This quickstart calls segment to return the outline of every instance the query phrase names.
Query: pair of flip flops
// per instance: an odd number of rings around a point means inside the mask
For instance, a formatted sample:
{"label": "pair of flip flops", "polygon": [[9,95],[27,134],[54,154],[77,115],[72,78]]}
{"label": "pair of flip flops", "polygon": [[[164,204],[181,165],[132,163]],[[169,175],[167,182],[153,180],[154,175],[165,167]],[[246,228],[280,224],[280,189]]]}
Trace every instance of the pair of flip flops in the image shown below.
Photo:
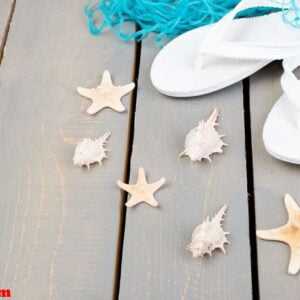
{"label": "pair of flip flops", "polygon": [[[300,64],[300,29],[285,24],[282,20],[282,5],[269,0],[242,0],[233,10],[222,18],[218,23],[198,28],[190,31],[173,40],[160,51],[153,62],[151,70],[151,79],[153,84],[161,93],[175,97],[189,97],[207,94],[221,89],[237,82],[249,76],[274,60],[283,59],[284,71],[282,78],[282,83],[285,94],[274,107],[269,115],[264,128],[263,137],[266,148],[270,154],[282,160],[300,164],[300,138],[297,142],[300,128],[300,101],[295,97],[300,97],[300,85],[292,70]],[[254,8],[268,8],[273,12],[256,17],[236,17]]]}

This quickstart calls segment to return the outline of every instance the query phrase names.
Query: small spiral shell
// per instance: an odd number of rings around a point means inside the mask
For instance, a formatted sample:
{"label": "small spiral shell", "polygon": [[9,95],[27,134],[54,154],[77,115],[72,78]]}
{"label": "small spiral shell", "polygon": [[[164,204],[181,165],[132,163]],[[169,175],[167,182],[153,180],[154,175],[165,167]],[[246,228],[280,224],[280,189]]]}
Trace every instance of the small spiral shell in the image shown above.
{"label": "small spiral shell", "polygon": [[111,134],[110,132],[107,132],[97,139],[86,138],[82,141],[76,146],[75,153],[73,159],[73,161],[74,165],[78,165],[81,167],[85,165],[86,165],[89,170],[90,165],[97,162],[101,165],[102,160],[107,157],[106,153],[107,149],[103,148]]}
{"label": "small spiral shell", "polygon": [[221,223],[225,214],[227,207],[225,204],[212,219],[211,221],[207,218],[203,223],[196,227],[192,234],[192,239],[191,243],[187,246],[187,250],[191,251],[194,258],[197,257],[202,257],[206,254],[212,255],[212,251],[219,248],[225,253],[224,244],[230,244],[226,237],[230,232],[224,232]]}
{"label": "small spiral shell", "polygon": [[207,121],[200,121],[198,126],[190,131],[186,137],[185,142],[185,147],[184,151],[179,156],[189,156],[192,161],[202,161],[202,159],[206,159],[211,162],[210,156],[214,153],[223,153],[223,146],[228,146],[221,140],[224,135],[220,135],[214,127],[218,125],[216,122],[219,115],[219,111],[216,107],[213,112]]}

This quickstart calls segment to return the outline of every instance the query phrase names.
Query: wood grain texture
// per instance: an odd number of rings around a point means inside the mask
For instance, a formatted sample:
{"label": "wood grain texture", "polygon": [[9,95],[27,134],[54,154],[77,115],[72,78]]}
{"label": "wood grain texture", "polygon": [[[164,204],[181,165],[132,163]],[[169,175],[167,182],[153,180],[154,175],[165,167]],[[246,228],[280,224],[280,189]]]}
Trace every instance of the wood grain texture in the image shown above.
{"label": "wood grain texture", "polygon": [[[255,189],[256,223],[258,229],[266,229],[278,227],[285,224],[287,220],[287,213],[284,204],[284,194],[289,193],[300,205],[299,175],[300,167],[277,160],[268,154],[263,146],[262,135],[263,126],[268,114],[277,100],[282,95],[282,91],[280,83],[280,77],[282,73],[281,65],[277,63],[269,66],[251,78],[250,90],[253,150],[254,181]],[[258,259],[260,291],[261,299],[265,300],[298,299],[300,294],[299,275],[292,276],[287,273],[290,254],[290,250],[288,246],[278,242],[264,241],[258,239]]]}
{"label": "wood grain texture", "polygon": [[[116,250],[119,226],[120,192],[115,182],[122,177],[126,148],[128,113],[120,114],[107,109],[94,116],[84,113],[90,102],[76,93],[77,86],[94,87],[100,83],[102,72],[109,69],[116,84],[127,84],[133,79],[134,46],[119,42],[111,33],[95,38],[88,31],[82,9],[86,1],[60,0],[37,1],[33,0],[18,0],[6,48],[6,53],[0,69],[0,129],[0,195],[0,288],[10,288],[14,299],[108,299],[112,297]],[[108,142],[109,158],[101,166],[95,165],[89,170],[73,166],[72,159],[76,142],[85,137],[96,137],[111,129],[112,135]],[[130,102],[130,96],[125,96],[123,102],[127,108]]]}
{"label": "wood grain texture", "polygon": [[[6,28],[8,20],[12,7],[13,0],[1,0],[0,3],[0,46],[1,48],[4,46],[3,43],[2,43]],[[1,49],[0,49],[1,52],[3,50]]]}
{"label": "wood grain texture", "polygon": [[[248,217],[243,112],[243,99],[241,83],[217,93],[197,99],[171,99],[160,94],[152,87],[149,75],[150,66],[158,50],[153,41],[149,40],[143,43],[140,70],[130,182],[136,181],[138,167],[144,167],[150,183],[164,176],[167,184],[154,195],[161,206],[155,208],[142,204],[127,210],[121,280],[120,299],[231,299],[252,299],[248,222]],[[186,134],[197,125],[200,120],[208,118],[215,106],[221,109],[219,132],[228,135],[224,140],[230,145],[222,156],[214,155],[212,165],[208,162],[193,165],[187,157],[183,158],[177,157],[183,149]],[[191,253],[186,251],[186,247],[190,240],[193,229],[204,220],[205,216],[212,216],[223,204],[228,204],[228,214],[225,218],[224,229],[233,233],[228,237],[232,245],[226,246],[227,256],[218,251],[213,252],[213,258],[193,259]]]}

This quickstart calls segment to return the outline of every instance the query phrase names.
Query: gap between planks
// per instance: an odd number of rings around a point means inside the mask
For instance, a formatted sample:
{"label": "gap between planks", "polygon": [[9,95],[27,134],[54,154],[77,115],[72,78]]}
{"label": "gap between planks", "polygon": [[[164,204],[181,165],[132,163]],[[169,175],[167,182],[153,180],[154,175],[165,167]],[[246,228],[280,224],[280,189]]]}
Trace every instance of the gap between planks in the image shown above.
{"label": "gap between planks", "polygon": [[11,6],[10,12],[8,18],[4,31],[2,39],[0,42],[0,65],[1,67],[2,60],[4,56],[4,51],[6,44],[9,32],[10,27],[12,20],[15,9],[16,4],[16,0],[13,0]]}
{"label": "gap between planks", "polygon": [[249,237],[250,243],[251,265],[252,287],[252,297],[256,300],[260,299],[259,294],[259,281],[257,253],[256,232],[255,202],[254,189],[253,159],[252,150],[251,122],[250,97],[249,78],[243,80],[243,94],[244,118],[245,140],[246,163],[247,177],[248,206],[249,216]]}
{"label": "gap between planks", "polygon": [[[255,204],[254,189],[253,165],[252,150],[251,127],[250,118],[251,118],[250,105],[250,99],[249,78],[243,80],[243,94],[245,141],[247,176],[248,207],[249,215],[249,230],[251,253],[252,292],[253,299],[259,299],[259,290],[258,267],[257,255],[256,234]],[[130,178],[130,170],[132,153],[132,149],[134,138],[135,116],[137,96],[138,84],[142,44],[140,42],[135,45],[135,59],[134,80],[136,84],[136,87],[133,93],[129,113],[128,136],[128,140],[126,150],[126,158],[124,164],[125,165],[123,178],[124,182],[128,183]],[[123,247],[126,221],[126,211],[127,209],[125,205],[128,195],[125,191],[121,191],[120,221],[115,270],[115,278],[113,294],[113,299],[118,299],[119,295],[121,275]]]}
{"label": "gap between planks", "polygon": [[[124,167],[123,182],[129,183],[131,166],[131,161],[133,146],[134,137],[135,121],[135,116],[137,99],[138,83],[140,65],[142,42],[136,42],[135,47],[134,74],[133,75],[136,86],[132,94],[129,110],[128,124],[127,143],[125,152],[126,154],[124,163]],[[128,197],[128,193],[121,189],[120,213],[119,228],[119,232],[116,257],[115,272],[115,276],[113,292],[113,298],[114,300],[119,298],[120,283],[121,279],[122,259],[124,238],[125,232],[126,218],[126,214],[127,208],[125,205]]]}

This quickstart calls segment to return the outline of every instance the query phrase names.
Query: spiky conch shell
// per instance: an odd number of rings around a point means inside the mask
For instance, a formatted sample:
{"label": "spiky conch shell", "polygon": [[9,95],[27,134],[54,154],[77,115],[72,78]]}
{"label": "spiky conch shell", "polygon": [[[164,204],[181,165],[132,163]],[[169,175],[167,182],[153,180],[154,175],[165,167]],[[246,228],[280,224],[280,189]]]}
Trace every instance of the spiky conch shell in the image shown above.
{"label": "spiky conch shell", "polygon": [[105,149],[104,146],[106,143],[111,134],[112,133],[108,131],[101,136],[97,139],[86,138],[82,141],[76,146],[75,153],[73,159],[73,161],[74,165],[78,165],[81,167],[85,165],[86,165],[89,170],[90,165],[97,162],[101,165],[102,160],[107,157],[106,152],[109,149]]}
{"label": "spiky conch shell", "polygon": [[216,107],[207,121],[200,121],[198,126],[194,128],[190,131],[186,137],[185,142],[185,150],[179,155],[181,156],[188,155],[192,161],[200,161],[205,158],[211,162],[210,155],[214,153],[223,153],[222,147],[228,145],[223,142],[221,138],[225,136],[218,133],[214,127],[218,125],[216,122],[218,117],[220,113]]}
{"label": "spiky conch shell", "polygon": [[213,220],[209,221],[209,216],[203,223],[196,227],[192,234],[192,239],[191,243],[187,246],[187,250],[191,251],[194,257],[202,257],[206,254],[212,255],[212,251],[219,248],[225,253],[224,244],[230,244],[226,237],[230,232],[224,232],[221,223],[225,214],[227,207],[225,204],[212,219]]}

